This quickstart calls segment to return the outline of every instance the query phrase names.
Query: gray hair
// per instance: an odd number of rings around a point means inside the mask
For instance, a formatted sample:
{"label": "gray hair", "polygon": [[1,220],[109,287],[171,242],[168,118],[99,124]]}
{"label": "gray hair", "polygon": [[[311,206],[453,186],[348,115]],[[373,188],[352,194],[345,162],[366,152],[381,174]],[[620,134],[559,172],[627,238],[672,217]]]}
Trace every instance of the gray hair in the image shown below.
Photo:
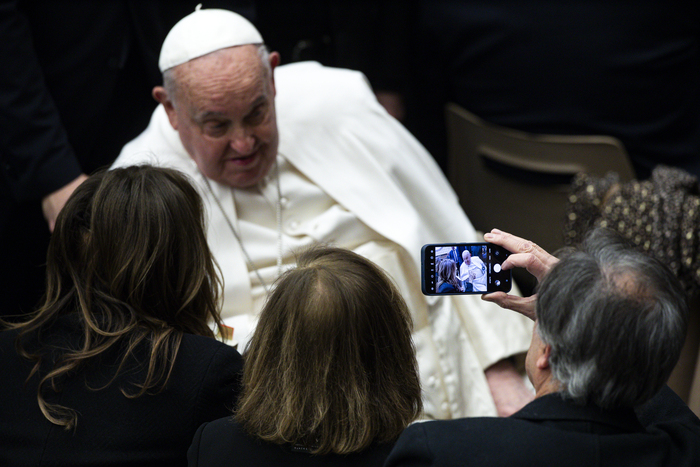
{"label": "gray hair", "polygon": [[667,380],[679,357],[686,333],[688,308],[685,294],[678,280],[663,263],[629,247],[620,236],[609,230],[597,229],[588,235],[580,251],[571,252],[554,267],[541,283],[536,308],[538,333],[543,342],[551,346],[550,363],[554,378],[561,383],[563,393],[578,403],[593,403],[604,408],[633,407],[646,401],[659,391]]}
{"label": "gray hair", "polygon": [[[165,70],[162,74],[163,86],[171,102],[175,105],[177,93],[177,80],[175,69],[176,71],[177,66]],[[258,44],[257,49],[259,58],[264,69],[265,78],[270,78],[272,71],[269,59],[270,54],[269,50],[265,44]]]}

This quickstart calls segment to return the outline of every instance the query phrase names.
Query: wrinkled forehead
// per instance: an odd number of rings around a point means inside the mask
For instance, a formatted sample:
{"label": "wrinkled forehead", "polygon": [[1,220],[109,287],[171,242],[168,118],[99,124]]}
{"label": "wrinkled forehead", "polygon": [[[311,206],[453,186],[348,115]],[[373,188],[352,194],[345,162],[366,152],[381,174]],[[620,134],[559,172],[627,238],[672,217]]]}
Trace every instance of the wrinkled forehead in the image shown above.
{"label": "wrinkled forehead", "polygon": [[215,101],[230,99],[247,100],[254,100],[262,93],[266,92],[270,80],[266,69],[255,45],[246,45],[222,49],[192,60],[176,67],[175,74],[178,90],[186,97],[197,100],[204,99]]}

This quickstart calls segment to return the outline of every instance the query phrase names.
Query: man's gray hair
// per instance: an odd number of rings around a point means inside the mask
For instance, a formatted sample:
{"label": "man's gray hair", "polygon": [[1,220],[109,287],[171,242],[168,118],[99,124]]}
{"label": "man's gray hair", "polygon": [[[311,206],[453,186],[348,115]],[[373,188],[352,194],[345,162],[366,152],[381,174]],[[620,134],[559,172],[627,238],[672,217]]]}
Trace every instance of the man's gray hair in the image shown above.
{"label": "man's gray hair", "polygon": [[539,335],[543,342],[551,346],[550,363],[554,378],[561,383],[563,393],[580,404],[593,403],[604,408],[633,407],[646,401],[659,391],[667,380],[679,357],[686,333],[688,308],[685,294],[678,280],[666,266],[657,260],[630,248],[624,240],[612,231],[597,229],[588,236],[579,251],[568,253],[541,282],[536,309]]}
{"label": "man's gray hair", "polygon": [[[176,66],[171,68],[166,70],[162,74],[163,86],[171,102],[175,105],[177,94]],[[272,71],[269,59],[270,54],[269,50],[265,44],[259,44],[257,47],[259,57],[262,65],[263,65],[265,73],[265,79],[271,76]]]}

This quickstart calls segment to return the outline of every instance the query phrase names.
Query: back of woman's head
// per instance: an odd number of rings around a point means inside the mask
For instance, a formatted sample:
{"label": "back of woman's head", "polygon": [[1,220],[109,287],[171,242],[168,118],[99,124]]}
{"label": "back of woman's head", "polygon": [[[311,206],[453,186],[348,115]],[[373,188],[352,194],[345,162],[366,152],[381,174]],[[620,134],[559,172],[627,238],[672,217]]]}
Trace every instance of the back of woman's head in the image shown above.
{"label": "back of woman's head", "polygon": [[[137,349],[146,345],[146,375],[135,391],[121,388],[126,397],[137,397],[147,392],[160,392],[168,381],[184,332],[214,337],[208,321],[221,325],[219,306],[220,279],[205,238],[202,200],[184,175],[174,170],[147,166],[134,166],[98,173],[90,177],[75,190],[58,216],[47,254],[47,289],[44,303],[27,321],[12,326],[19,330],[17,345],[20,354],[35,361],[33,374],[39,371],[48,352],[40,342],[40,335],[51,333],[52,324],[61,316],[68,315],[77,326],[76,332],[81,335],[80,343],[54,356],[53,368],[39,382],[38,401],[44,415],[53,423],[69,428],[75,425],[77,415],[72,409],[46,403],[43,394],[50,387],[55,389],[57,380],[79,371],[85,363],[111,349],[120,349],[120,362],[112,381]],[[24,345],[32,338],[35,343],[30,349]]]}
{"label": "back of woman's head", "polygon": [[219,282],[206,239],[201,199],[184,175],[174,170],[147,166],[133,166],[96,174],[78,187],[58,217],[47,256],[49,302],[59,298],[73,288],[86,320],[98,313],[115,315],[116,320],[124,319],[154,327],[169,326],[182,331],[206,335],[212,335],[206,321],[217,318]]}
{"label": "back of woman's head", "polygon": [[438,262],[437,266],[438,284],[445,282],[450,283],[456,283],[456,264],[453,260],[449,259],[443,259]]}
{"label": "back of woman's head", "polygon": [[439,280],[440,279],[444,281],[448,281],[454,277],[456,273],[456,264],[453,260],[449,259],[444,259],[439,262],[437,266]]}
{"label": "back of woman's head", "polygon": [[302,444],[315,453],[347,453],[360,451],[373,443],[392,442],[421,411],[420,385],[411,333],[412,323],[405,302],[389,278],[374,264],[349,250],[327,247],[317,247],[300,254],[297,267],[287,272],[279,279],[260,316],[260,320],[245,356],[244,388],[236,416],[250,434],[272,442]]}

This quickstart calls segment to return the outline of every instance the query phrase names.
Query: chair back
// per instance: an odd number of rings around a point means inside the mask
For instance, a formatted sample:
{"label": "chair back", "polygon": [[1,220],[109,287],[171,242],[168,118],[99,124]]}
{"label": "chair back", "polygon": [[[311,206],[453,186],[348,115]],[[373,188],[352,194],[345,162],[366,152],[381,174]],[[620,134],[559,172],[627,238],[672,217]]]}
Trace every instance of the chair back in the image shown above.
{"label": "chair back", "polygon": [[532,134],[487,123],[456,104],[450,102],[446,107],[446,119],[448,139],[448,178],[459,197],[461,205],[477,230],[486,232],[495,227],[534,241],[551,253],[564,245],[563,230],[566,203],[570,184],[575,174],[585,172],[601,176],[610,171],[616,171],[622,181],[632,180],[635,175],[626,150],[618,139],[608,136],[579,136]]}

